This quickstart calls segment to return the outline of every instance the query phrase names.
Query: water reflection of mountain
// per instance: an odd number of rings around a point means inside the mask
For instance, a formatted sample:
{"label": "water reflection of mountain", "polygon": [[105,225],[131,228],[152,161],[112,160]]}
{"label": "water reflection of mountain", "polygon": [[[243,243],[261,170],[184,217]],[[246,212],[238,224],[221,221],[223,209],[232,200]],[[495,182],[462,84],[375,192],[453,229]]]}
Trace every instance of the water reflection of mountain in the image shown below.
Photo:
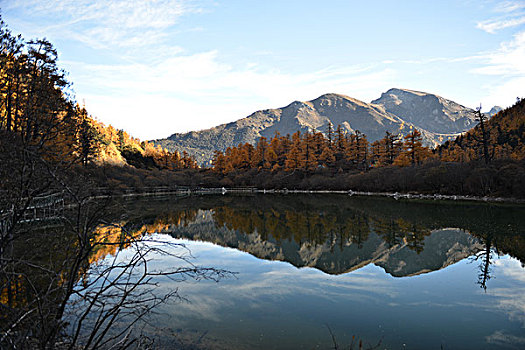
{"label": "water reflection of mountain", "polygon": [[[263,259],[288,261],[298,267],[310,266],[332,274],[342,273],[373,263],[382,267],[393,276],[407,276],[436,270],[445,267],[486,248],[484,244],[490,241],[490,248],[505,253],[509,253],[522,261],[524,241],[522,233],[524,226],[523,207],[495,205],[489,205],[484,203],[400,202],[385,198],[375,198],[322,195],[267,196],[246,197],[226,196],[208,196],[148,203],[151,212],[148,221],[165,227],[159,231],[169,233],[176,237],[207,241],[225,246],[237,248]],[[176,220],[178,211],[184,211],[184,217],[189,218],[195,216],[195,220],[185,220],[182,224]],[[140,216],[130,222],[145,219],[143,209]],[[458,229],[443,229],[451,226]]]}
{"label": "water reflection of mountain", "polygon": [[270,236],[264,239],[256,230],[251,233],[247,233],[234,229],[228,228],[226,224],[218,227],[212,211],[202,211],[197,215],[199,219],[185,226],[171,227],[170,232],[174,237],[211,242],[223,246],[235,248],[249,253],[261,259],[285,261],[299,267],[313,267],[330,274],[340,274],[354,270],[372,263],[382,267],[390,274],[397,277],[413,275],[438,270],[465,258],[481,250],[482,246],[476,238],[461,230],[454,229],[438,230],[433,231],[423,239],[424,248],[419,253],[413,249],[404,241],[391,245],[374,232],[370,232],[364,241],[357,242],[334,235],[323,242],[304,240],[296,241],[292,239],[278,240]]}

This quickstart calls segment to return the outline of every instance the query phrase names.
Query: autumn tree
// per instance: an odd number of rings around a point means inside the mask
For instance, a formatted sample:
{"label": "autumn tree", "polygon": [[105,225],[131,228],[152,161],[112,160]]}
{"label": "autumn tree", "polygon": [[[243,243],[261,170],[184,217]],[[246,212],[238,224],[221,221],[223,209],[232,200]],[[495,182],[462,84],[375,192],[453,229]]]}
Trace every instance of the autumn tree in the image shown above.
{"label": "autumn tree", "polygon": [[480,130],[481,132],[481,136],[477,141],[481,143],[483,151],[483,157],[486,164],[489,164],[490,160],[489,149],[489,137],[488,133],[486,129],[486,124],[487,118],[484,113],[481,112],[481,104],[480,107],[476,108],[475,114],[476,118],[479,123]]}
{"label": "autumn tree", "polygon": [[123,151],[125,146],[126,146],[126,138],[125,131],[121,129],[120,128],[117,132],[117,146],[120,151]]}
{"label": "autumn tree", "polygon": [[301,148],[302,153],[301,157],[302,161],[301,168],[307,171],[311,171],[315,170],[318,164],[317,159],[317,144],[316,140],[315,133],[311,133],[307,131],[304,135],[303,143],[302,150]]}
{"label": "autumn tree", "polygon": [[420,132],[416,129],[415,129],[404,137],[405,142],[403,144],[403,151],[397,158],[394,164],[399,165],[410,165],[414,166],[421,163],[424,160],[429,157],[430,153],[429,149],[423,146],[422,141],[422,136]]}
{"label": "autumn tree", "polygon": [[99,134],[97,129],[93,125],[91,120],[88,116],[85,108],[79,108],[80,128],[78,138],[78,152],[81,163],[85,166],[91,161],[95,159],[100,149],[99,144]]}
{"label": "autumn tree", "polygon": [[336,138],[335,143],[335,153],[336,161],[340,162],[338,161],[344,160],[347,140],[344,132],[341,126],[342,125],[338,125],[335,135]]}
{"label": "autumn tree", "polygon": [[334,136],[333,124],[330,122],[328,122],[327,133],[327,144],[329,148],[333,150]]}
{"label": "autumn tree", "polygon": [[271,169],[274,171],[284,168],[287,155],[290,149],[291,145],[291,141],[289,135],[283,136],[282,137],[277,131],[270,143],[270,152],[273,152],[275,155],[275,161]]}
{"label": "autumn tree", "polygon": [[2,114],[0,117],[0,128],[4,128],[9,131],[18,129],[19,124],[19,113],[20,101],[22,98],[22,74],[25,65],[22,53],[23,43],[21,36],[13,36],[9,29],[5,25],[0,17],[0,84],[1,88],[0,92],[3,98],[0,103]]}
{"label": "autumn tree", "polygon": [[287,155],[285,163],[285,170],[292,171],[301,168],[304,163],[304,153],[302,150],[302,144],[301,135],[300,131],[298,131],[292,135],[292,139],[291,143],[290,150]]}
{"label": "autumn tree", "polygon": [[267,160],[268,154],[268,150],[269,146],[266,138],[265,137],[261,137],[257,142],[255,149],[255,152],[252,159],[252,167],[261,169],[266,168],[268,159]]}
{"label": "autumn tree", "polygon": [[238,169],[250,169],[252,160],[255,154],[255,149],[252,144],[246,143],[242,145],[239,145],[237,148],[238,150],[235,157],[234,163],[234,167]]}
{"label": "autumn tree", "polygon": [[213,170],[216,172],[220,173],[224,173],[226,169],[226,160],[224,154],[220,151],[216,150],[215,149],[212,163],[213,165]]}
{"label": "autumn tree", "polygon": [[43,144],[54,138],[59,130],[61,119],[58,117],[67,109],[67,100],[64,99],[64,91],[69,84],[65,79],[65,72],[57,67],[57,59],[58,55],[56,50],[50,42],[44,39],[29,41],[27,45],[28,55],[28,77],[27,98],[22,115],[23,132],[22,134],[25,140],[34,144]]}
{"label": "autumn tree", "polygon": [[335,163],[336,160],[335,155],[332,148],[330,143],[328,142],[323,145],[323,146],[321,154],[319,156],[319,163],[326,167],[333,167]]}
{"label": "autumn tree", "polygon": [[346,159],[356,168],[361,168],[366,170],[368,166],[368,146],[369,144],[366,135],[357,130],[352,134],[350,136],[346,144],[346,149],[345,151],[346,155]]}
{"label": "autumn tree", "polygon": [[376,166],[384,166],[393,164],[395,159],[399,156],[402,150],[402,143],[398,134],[394,134],[386,130],[385,136],[381,139],[373,143],[371,149],[372,153],[370,157],[374,159]]}

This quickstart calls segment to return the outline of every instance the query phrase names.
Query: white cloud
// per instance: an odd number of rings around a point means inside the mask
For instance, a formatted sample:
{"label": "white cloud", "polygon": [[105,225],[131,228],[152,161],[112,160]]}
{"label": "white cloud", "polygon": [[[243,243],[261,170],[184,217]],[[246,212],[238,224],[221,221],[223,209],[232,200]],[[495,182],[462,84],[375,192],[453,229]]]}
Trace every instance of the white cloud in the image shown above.
{"label": "white cloud", "polygon": [[525,24],[525,16],[514,18],[508,18],[492,20],[485,21],[477,23],[477,28],[481,29],[489,33],[493,34],[502,29],[519,26],[520,25]]}
{"label": "white cloud", "polygon": [[74,80],[90,86],[97,86],[100,92],[83,93],[81,88],[76,90],[80,99],[85,98],[87,109],[101,120],[119,127],[119,120],[126,120],[126,129],[137,137],[148,139],[166,137],[173,133],[207,128],[244,117],[259,109],[282,107],[299,98],[304,100],[316,98],[326,92],[342,92],[366,100],[372,99],[380,91],[394,85],[395,70],[383,69],[376,71],[374,66],[354,66],[339,68],[329,68],[310,73],[296,74],[289,74],[276,71],[263,71],[253,67],[236,68],[220,62],[218,52],[211,51],[188,56],[178,55],[164,60],[154,65],[133,64],[112,66],[100,65],[87,65],[83,63],[69,63],[75,72],[74,65],[80,65],[90,74],[77,76]]}
{"label": "white cloud", "polygon": [[[39,36],[44,33],[57,43],[61,38],[69,45],[68,60],[60,62],[69,73],[80,102],[85,99],[89,111],[104,122],[128,130],[132,135],[145,139],[166,137],[173,133],[207,128],[244,117],[259,109],[281,107],[297,99],[308,100],[328,92],[342,93],[367,101],[377,98],[380,93],[394,86],[406,87],[407,83],[416,90],[436,91],[440,84],[431,82],[432,78],[422,79],[429,72],[436,73],[437,66],[454,65],[466,62],[480,65],[470,71],[478,75],[491,76],[490,82],[476,97],[485,92],[484,104],[491,100],[496,104],[513,103],[523,81],[523,35],[519,35],[493,52],[461,58],[434,57],[386,59],[379,57],[377,63],[337,66],[292,73],[260,66],[273,51],[261,50],[247,62],[240,64],[225,60],[232,56],[231,52],[218,50],[212,42],[206,49],[198,48],[191,52],[190,45],[181,41],[183,31],[200,30],[178,25],[182,15],[202,12],[206,0],[107,0],[5,0],[8,12],[15,13],[15,19],[30,27],[32,32]],[[501,17],[483,24],[497,30],[499,21],[522,18],[516,15],[523,7],[520,2],[506,1],[493,10]],[[463,90],[457,94],[459,103],[465,100]],[[504,81],[494,84],[500,75],[506,76]],[[66,52],[62,45],[59,51]],[[80,52],[86,56],[78,58]],[[415,64],[421,67],[414,69]]]}
{"label": "white cloud", "polygon": [[477,28],[478,28],[487,32],[493,34],[500,30],[507,28],[516,27],[525,24],[525,3],[522,1],[504,1],[495,6],[492,11],[501,14],[494,18],[483,21],[477,23]]}
{"label": "white cloud", "polygon": [[62,37],[67,37],[80,41],[97,49],[108,46],[113,47],[122,47],[150,45],[160,40],[165,34],[159,34],[159,30],[165,30],[175,25],[181,16],[187,13],[200,11],[187,0],[108,0],[104,1],[80,0],[6,0],[6,9],[12,11],[19,10],[31,16],[36,15],[40,18],[46,18],[49,24],[51,18],[55,20],[42,31],[48,35],[52,33],[57,33]]}
{"label": "white cloud", "polygon": [[505,1],[497,5],[494,10],[496,12],[508,13],[517,11],[518,10],[525,9],[525,4],[524,2],[520,0],[521,1]]}
{"label": "white cloud", "polygon": [[477,28],[481,29],[489,33],[493,34],[505,28],[515,28],[515,33],[512,39],[501,43],[499,48],[491,52],[485,52],[480,54],[478,58],[481,62],[477,68],[471,69],[471,73],[493,77],[485,85],[480,87],[485,91],[485,95],[482,99],[487,106],[498,104],[501,105],[511,105],[516,101],[516,97],[523,97],[525,82],[525,31],[522,27],[525,23],[525,3],[522,1],[503,1],[496,5],[492,10],[493,13],[498,13],[497,17],[493,18],[477,23]]}
{"label": "white cloud", "polygon": [[474,72],[481,74],[496,75],[501,75],[520,76],[525,75],[525,31],[516,34],[511,42],[505,42],[501,44],[499,49],[493,52],[481,56],[486,59],[487,63],[484,67],[475,69]]}
{"label": "white cloud", "polygon": [[495,76],[500,78],[500,83],[491,83],[483,87],[487,92],[483,100],[490,105],[498,103],[504,103],[509,106],[516,101],[516,97],[524,97],[525,92],[524,88],[525,84],[525,30],[516,34],[511,41],[502,43],[499,48],[493,52],[483,54],[479,57],[483,62],[481,66],[470,71],[474,73],[484,75]]}
{"label": "white cloud", "polygon": [[507,314],[510,320],[520,322],[524,328],[525,326],[525,295],[520,288],[525,281],[524,268],[519,260],[507,257],[500,260],[496,260],[495,265],[497,269],[497,273],[504,275],[505,280],[507,284],[489,290],[489,293],[496,298],[492,306],[499,310],[500,310]]}
{"label": "white cloud", "polygon": [[[42,33],[90,48],[89,55],[80,60],[69,52],[69,61],[60,62],[69,73],[79,101],[85,100],[88,110],[102,121],[127,130],[136,137],[147,139],[166,137],[173,133],[207,128],[244,117],[260,109],[284,106],[297,99],[308,100],[328,92],[344,93],[366,100],[376,98],[379,92],[394,85],[395,70],[382,65],[366,64],[332,67],[293,74],[273,68],[261,68],[259,61],[236,64],[226,62],[220,52],[212,46],[207,50],[188,52],[177,41],[182,31],[194,30],[178,27],[179,19],[185,14],[205,11],[196,5],[205,3],[199,0],[98,1],[86,0],[8,0],[9,11],[20,13],[15,18],[24,19],[23,27],[31,27],[31,33]],[[259,52],[266,55],[272,52]]]}

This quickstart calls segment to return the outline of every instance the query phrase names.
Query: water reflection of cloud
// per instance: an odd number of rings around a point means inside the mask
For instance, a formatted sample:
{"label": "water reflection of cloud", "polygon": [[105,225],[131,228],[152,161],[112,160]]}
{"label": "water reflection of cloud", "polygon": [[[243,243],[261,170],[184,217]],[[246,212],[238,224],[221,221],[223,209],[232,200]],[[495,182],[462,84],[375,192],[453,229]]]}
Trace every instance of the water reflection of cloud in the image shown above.
{"label": "water reflection of cloud", "polygon": [[[508,319],[525,325],[525,296],[521,292],[525,280],[524,271],[517,260],[506,257],[495,262],[496,283],[485,293],[477,288],[474,281],[464,282],[463,274],[477,273],[474,265],[465,262],[448,269],[447,279],[442,271],[434,274],[400,279],[389,276],[378,266],[370,265],[350,273],[339,275],[328,275],[314,268],[298,268],[287,262],[261,260],[247,253],[209,243],[175,239],[169,236],[157,234],[157,238],[174,243],[183,243],[191,251],[192,261],[200,266],[214,266],[239,273],[235,278],[225,279],[218,282],[188,280],[182,284],[168,280],[159,281],[162,291],[169,291],[180,287],[180,294],[188,299],[163,306],[162,310],[177,327],[199,327],[213,329],[220,328],[224,322],[237,323],[241,318],[250,322],[259,322],[261,317],[267,317],[271,324],[302,315],[308,315],[301,322],[313,322],[315,327],[320,319],[335,317],[346,322],[353,319],[342,315],[346,309],[350,309],[356,314],[371,315],[386,323],[393,314],[406,318],[407,322],[414,320],[413,312],[455,314],[461,319],[463,310],[475,310],[485,315],[497,313],[497,319],[504,321]],[[519,332],[499,331],[487,336],[492,330],[482,333],[478,339],[498,347],[507,344],[523,344]],[[181,263],[176,260],[159,257],[155,262],[155,269],[171,268]],[[455,280],[462,281],[452,288],[441,282],[450,282]],[[295,316],[282,316],[283,311]],[[497,326],[504,329],[503,323]],[[472,298],[464,298],[465,294]]]}
{"label": "water reflection of cloud", "polygon": [[514,259],[498,259],[493,264],[501,270],[503,274],[513,279],[518,281],[525,282],[525,269],[518,260]]}
{"label": "water reflection of cloud", "polygon": [[[340,276],[330,276],[311,268],[297,268],[286,262],[271,262],[255,258],[247,253],[221,247],[208,243],[167,239],[174,243],[185,243],[200,266],[217,264],[219,254],[221,268],[231,269],[240,274],[235,278],[223,280],[217,284],[210,285],[210,282],[202,281],[197,282],[187,281],[179,293],[188,300],[172,303],[164,310],[183,323],[190,322],[187,317],[216,322],[220,321],[228,310],[240,305],[246,310],[261,310],[292,299],[298,296],[320,299],[330,302],[343,299],[354,302],[364,302],[375,303],[387,299],[395,298],[397,294],[394,287],[388,284],[387,280],[377,279],[382,272],[379,268],[367,269]],[[167,291],[180,287],[179,283],[163,279],[161,288]],[[174,258],[163,261],[166,266],[172,266]],[[161,261],[155,268],[162,268]]]}
{"label": "water reflection of cloud", "polygon": [[176,318],[180,324],[189,318],[188,317],[217,322],[220,322],[223,317],[221,311],[222,309],[234,307],[234,302],[223,297],[219,298],[215,295],[206,294],[202,289],[201,291],[195,290],[186,290],[182,293],[187,297],[186,300],[178,301],[165,307],[170,316]]}
{"label": "water reflection of cloud", "polygon": [[[335,297],[344,298],[351,300],[364,299],[372,299],[390,297],[395,297],[397,294],[392,286],[390,286],[384,281],[378,280],[375,275],[367,276],[347,276],[347,278],[339,278],[332,276],[325,276],[325,278],[320,279],[319,273],[308,270],[295,270],[283,268],[266,272],[257,275],[255,279],[232,287],[236,294],[247,299],[258,299],[265,295],[280,296],[297,294],[299,290],[302,295],[313,295],[317,298],[331,299]],[[370,293],[362,294],[363,290]]]}
{"label": "water reflection of cloud", "polygon": [[525,347],[525,337],[521,337],[505,333],[505,332],[501,330],[497,330],[492,334],[486,337],[486,341],[490,344],[495,344],[498,348],[501,347],[512,348],[516,349]]}
{"label": "water reflection of cloud", "polygon": [[523,268],[518,260],[506,257],[495,261],[496,269],[496,276],[499,274],[506,276],[507,287],[494,288],[489,290],[490,294],[496,297],[495,307],[503,311],[508,314],[510,319],[520,322],[525,328],[525,294],[522,288],[523,284],[525,281],[525,269]]}
{"label": "water reflection of cloud", "polygon": [[508,314],[510,320],[518,321],[522,323],[523,327],[525,327],[525,294],[522,289],[518,288],[517,290],[514,288],[498,288],[492,290],[491,294],[495,296],[496,298],[494,307],[503,311]]}

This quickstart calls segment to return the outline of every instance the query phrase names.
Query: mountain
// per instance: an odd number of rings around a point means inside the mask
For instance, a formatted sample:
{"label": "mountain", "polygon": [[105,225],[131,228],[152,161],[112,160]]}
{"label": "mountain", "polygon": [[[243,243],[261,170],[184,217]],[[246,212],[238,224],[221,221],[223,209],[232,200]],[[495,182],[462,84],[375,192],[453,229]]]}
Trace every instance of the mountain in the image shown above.
{"label": "mountain", "polygon": [[403,134],[407,134],[413,127],[420,130],[427,145],[436,146],[447,140],[453,139],[459,134],[475,126],[473,110],[436,95],[404,89],[390,89],[370,104],[344,95],[329,93],[307,102],[296,101],[283,108],[261,110],[237,121],[204,130],[173,134],[166,139],[155,140],[154,142],[171,151],[177,150],[186,152],[195,157],[200,164],[209,165],[215,150],[223,151],[227,148],[243,143],[255,143],[261,137],[272,138],[278,131],[281,135],[292,134],[298,131],[316,130],[326,132],[330,123],[336,128],[339,124],[347,132],[358,130],[367,135],[369,141],[374,141],[383,137],[386,131]]}
{"label": "mountain", "polygon": [[446,134],[461,133],[472,128],[476,125],[476,120],[472,109],[467,108],[452,101],[443,98],[439,96],[423,92],[393,88],[382,94],[380,98],[373,101],[371,103],[383,106],[386,111],[399,117],[405,121],[413,124],[432,133],[441,133]]}
{"label": "mountain", "polygon": [[491,117],[503,110],[503,108],[499,106],[493,106],[490,110],[489,112],[485,113],[489,117]]}

